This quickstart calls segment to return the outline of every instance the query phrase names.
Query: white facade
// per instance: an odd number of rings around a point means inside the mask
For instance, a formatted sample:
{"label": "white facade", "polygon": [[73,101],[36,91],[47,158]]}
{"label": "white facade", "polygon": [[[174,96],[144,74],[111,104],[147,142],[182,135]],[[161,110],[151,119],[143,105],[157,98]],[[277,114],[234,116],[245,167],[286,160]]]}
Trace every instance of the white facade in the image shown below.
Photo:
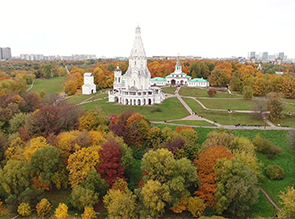
{"label": "white facade", "polygon": [[150,87],[150,83],[151,75],[147,67],[147,60],[141,37],[140,27],[137,27],[136,30],[134,43],[130,54],[129,61],[129,66],[124,76],[118,66],[114,73],[114,81],[113,90],[109,92],[109,102],[117,102],[126,105],[150,105],[156,103],[161,103],[166,98],[163,92],[160,88],[154,87]]}
{"label": "white facade", "polygon": [[84,85],[82,87],[82,94],[91,94],[96,93],[96,85],[94,83],[94,77],[92,73],[85,73],[84,76]]}

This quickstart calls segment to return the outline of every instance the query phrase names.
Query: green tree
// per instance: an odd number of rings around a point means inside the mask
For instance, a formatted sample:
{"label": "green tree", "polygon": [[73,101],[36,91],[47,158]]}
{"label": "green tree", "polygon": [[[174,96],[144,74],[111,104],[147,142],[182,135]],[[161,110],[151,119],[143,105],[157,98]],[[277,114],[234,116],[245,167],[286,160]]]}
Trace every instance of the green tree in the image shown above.
{"label": "green tree", "polygon": [[94,206],[98,201],[98,194],[94,192],[95,191],[88,189],[82,187],[84,186],[76,185],[72,190],[70,200],[71,204],[79,210],[82,211],[84,207],[89,206]]}
{"label": "green tree", "polygon": [[243,89],[243,98],[247,100],[249,100],[253,98],[253,92],[251,86],[244,86]]}
{"label": "green tree", "polygon": [[48,146],[48,147],[37,150],[31,157],[31,161],[30,163],[34,171],[34,175],[41,178],[41,183],[44,185],[49,185],[52,190],[52,178],[54,174],[54,173],[58,168],[58,164],[61,162],[59,158],[59,153],[57,148],[52,146]]}
{"label": "green tree", "polygon": [[42,77],[47,79],[51,78],[51,73],[52,75],[51,70],[51,65],[49,64],[47,65],[45,65],[42,72]]}
{"label": "green tree", "polygon": [[172,196],[171,198],[169,186],[165,184],[161,184],[158,180],[154,181],[155,180],[148,180],[146,184],[143,187],[141,191],[142,202],[146,208],[147,212],[141,213],[142,214],[150,216],[152,218],[157,218],[163,214],[166,203],[168,203],[172,201]]}
{"label": "green tree", "polygon": [[216,210],[218,214],[222,214],[225,212],[229,214],[233,217],[241,218],[246,217],[249,212],[251,207],[258,202],[258,193],[259,191],[257,185],[258,181],[256,176],[251,169],[243,164],[239,159],[233,158],[230,160],[224,158],[218,160],[214,170],[217,175],[217,179],[216,180],[217,184],[216,199]]}
{"label": "green tree", "polygon": [[267,94],[267,109],[271,112],[268,114],[268,118],[272,121],[274,121],[276,120],[284,117],[283,113],[282,115],[283,107],[283,95],[280,93],[271,92]]}
{"label": "green tree", "polygon": [[20,195],[30,184],[30,167],[28,163],[24,161],[13,160],[9,160],[2,170],[1,168],[0,171],[0,182],[3,189],[9,194],[13,194]]}
{"label": "green tree", "polygon": [[109,189],[107,195],[105,195],[103,201],[106,208],[108,212],[108,218],[112,219],[115,218],[129,219],[130,218],[137,218],[136,211],[136,195],[133,195],[131,191],[128,188],[126,191],[122,191],[117,189]]}

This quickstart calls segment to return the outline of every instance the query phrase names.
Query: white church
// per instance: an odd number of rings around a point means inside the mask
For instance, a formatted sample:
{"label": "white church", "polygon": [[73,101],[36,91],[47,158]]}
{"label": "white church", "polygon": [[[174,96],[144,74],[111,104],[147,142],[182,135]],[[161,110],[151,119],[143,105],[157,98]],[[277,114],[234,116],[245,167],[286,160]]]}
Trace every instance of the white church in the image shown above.
{"label": "white church", "polygon": [[158,87],[151,87],[151,76],[150,72],[147,67],[147,60],[145,52],[142,41],[140,29],[139,27],[136,27],[135,38],[133,46],[130,54],[129,61],[129,66],[124,76],[118,66],[114,73],[114,77],[113,90],[109,91],[108,95],[109,97],[109,102],[115,102],[126,105],[149,105],[162,103],[165,98],[164,92]]}

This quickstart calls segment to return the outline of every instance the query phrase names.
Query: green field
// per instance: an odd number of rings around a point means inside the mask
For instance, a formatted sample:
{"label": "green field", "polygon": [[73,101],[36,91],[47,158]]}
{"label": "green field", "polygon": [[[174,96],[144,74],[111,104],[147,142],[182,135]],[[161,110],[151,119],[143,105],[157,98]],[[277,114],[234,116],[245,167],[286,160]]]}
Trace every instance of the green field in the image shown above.
{"label": "green field", "polygon": [[[142,106],[126,105],[122,105],[114,103],[108,103],[106,99],[84,104],[81,106],[85,109],[91,109],[97,107],[102,109],[107,115],[110,114],[120,114],[122,111],[127,110],[132,110],[143,115],[148,119],[152,121],[160,121],[176,119],[180,119],[189,115],[187,111],[183,106],[178,100],[178,99],[174,97],[175,98],[169,98],[165,100],[162,104],[155,104],[151,106]],[[160,108],[160,112],[151,112],[152,110],[158,108]]]}
{"label": "green field", "polygon": [[251,100],[237,99],[227,99],[229,100],[221,99],[217,99],[213,98],[215,99],[197,99],[201,102],[208,108],[211,109],[222,109],[241,110],[253,110],[254,106],[254,102]]}
{"label": "green field", "polygon": [[[196,88],[186,87],[181,87],[180,92],[179,90],[179,95],[183,96],[200,97],[210,97],[207,92],[209,90],[207,89]],[[233,94],[229,94],[226,92],[218,92],[217,90],[217,94],[213,97],[216,98],[241,98],[243,97]]]}
{"label": "green field", "polygon": [[96,99],[103,98],[108,96],[108,94],[99,92],[97,92],[97,93],[89,95],[85,95],[81,94],[72,96],[67,99],[68,104],[69,103],[78,104],[82,102],[87,100],[88,101],[94,100]]}
{"label": "green field", "polygon": [[183,98],[184,101],[188,104],[191,109],[199,115],[201,115],[206,118],[213,121],[215,120],[218,123],[224,125],[233,125],[237,124],[252,125],[263,125],[261,126],[268,125],[262,120],[257,120],[252,118],[250,113],[236,113],[234,112],[230,114],[226,111],[211,111],[203,109],[198,102],[191,98]]}
{"label": "green field", "polygon": [[165,87],[161,88],[164,92],[170,94],[174,94],[177,87]]}
{"label": "green field", "polygon": [[62,76],[64,77],[55,77],[48,79],[36,79],[33,88],[28,92],[36,92],[41,93],[39,92],[43,91],[46,93],[59,93],[63,92],[63,87],[62,85],[65,80],[66,80],[66,76]]}

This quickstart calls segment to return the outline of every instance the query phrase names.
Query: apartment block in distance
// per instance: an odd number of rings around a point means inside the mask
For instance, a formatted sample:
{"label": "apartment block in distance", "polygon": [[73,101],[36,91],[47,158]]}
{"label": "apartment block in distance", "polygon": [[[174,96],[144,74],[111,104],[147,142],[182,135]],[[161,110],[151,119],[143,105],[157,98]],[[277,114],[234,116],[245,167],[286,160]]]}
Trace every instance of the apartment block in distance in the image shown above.
{"label": "apartment block in distance", "polygon": [[2,60],[6,60],[11,59],[11,51],[10,47],[0,47],[0,59]]}

